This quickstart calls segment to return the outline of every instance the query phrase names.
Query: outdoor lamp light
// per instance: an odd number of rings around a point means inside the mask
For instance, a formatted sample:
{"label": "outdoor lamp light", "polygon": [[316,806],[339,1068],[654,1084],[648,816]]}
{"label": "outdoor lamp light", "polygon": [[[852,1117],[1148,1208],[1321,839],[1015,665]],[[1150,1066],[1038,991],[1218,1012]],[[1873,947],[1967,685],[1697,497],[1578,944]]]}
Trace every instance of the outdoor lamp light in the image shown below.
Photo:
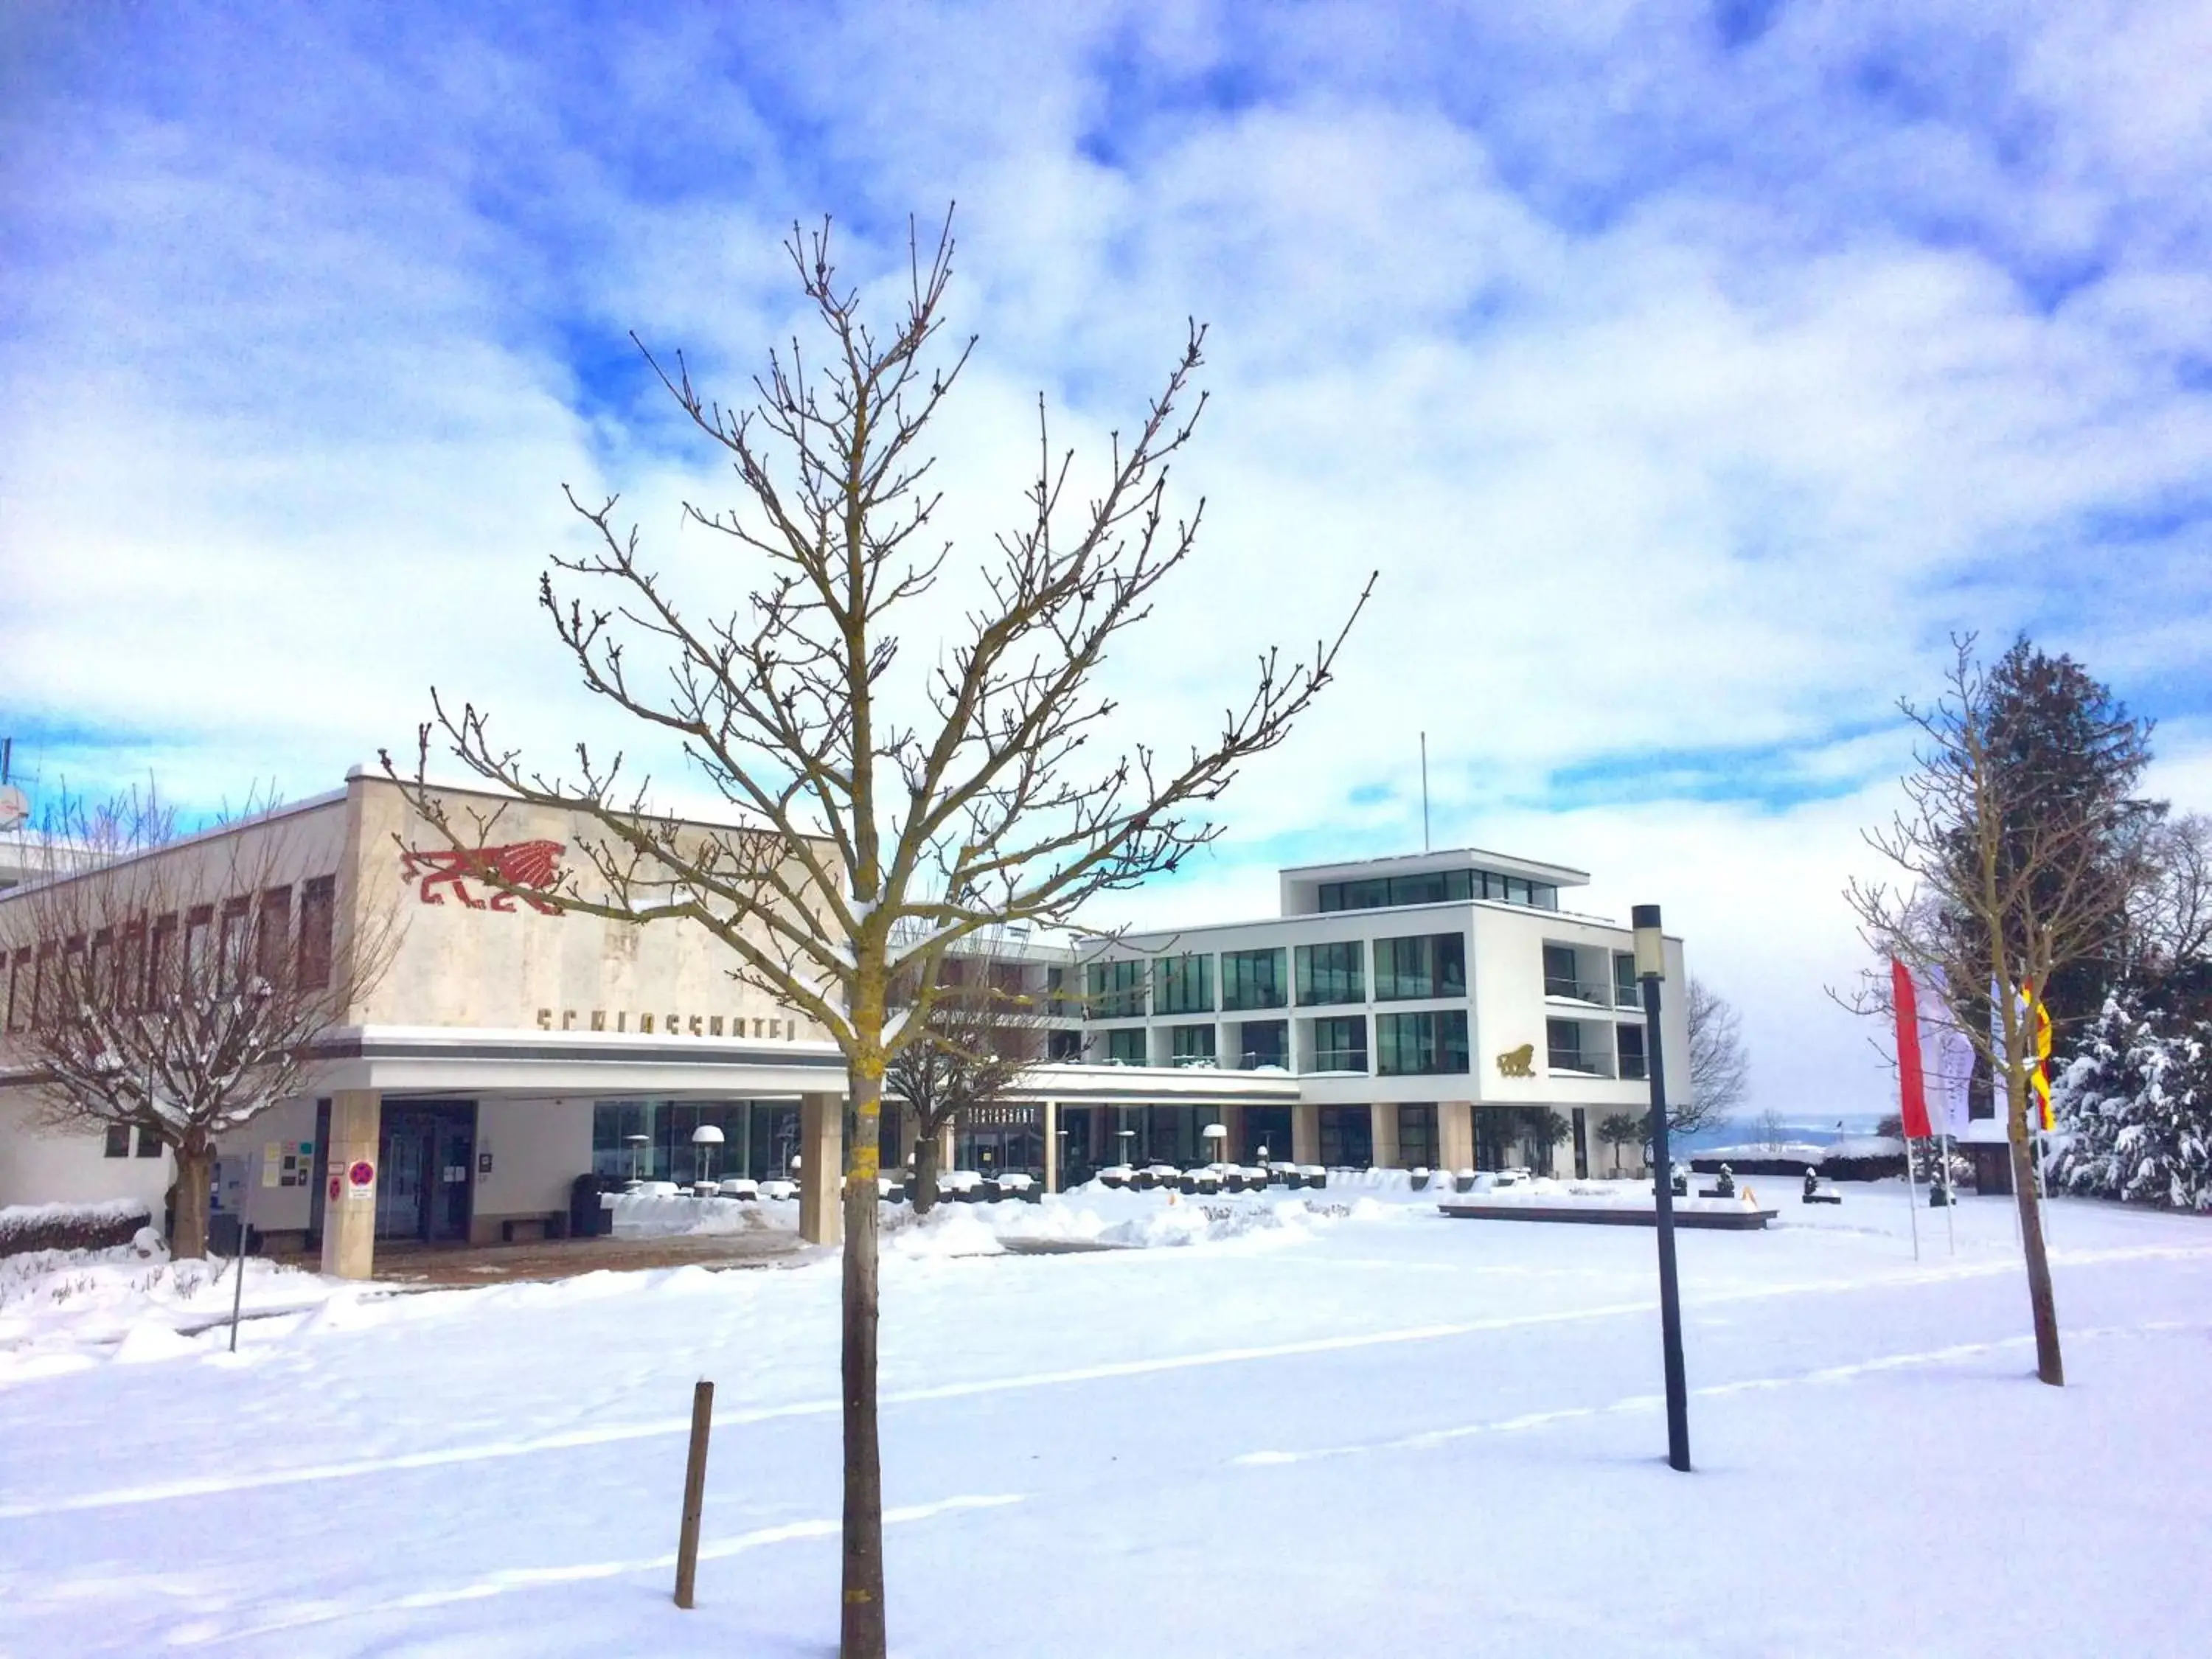
{"label": "outdoor lamp light", "polygon": [[700,1149],[702,1179],[711,1179],[713,1148],[723,1143],[725,1139],[722,1130],[719,1127],[710,1124],[701,1124],[695,1130],[691,1137],[692,1145]]}
{"label": "outdoor lamp light", "polygon": [[1641,980],[1664,980],[1666,975],[1660,906],[1654,904],[1632,906],[1632,922],[1633,931],[1635,970]]}

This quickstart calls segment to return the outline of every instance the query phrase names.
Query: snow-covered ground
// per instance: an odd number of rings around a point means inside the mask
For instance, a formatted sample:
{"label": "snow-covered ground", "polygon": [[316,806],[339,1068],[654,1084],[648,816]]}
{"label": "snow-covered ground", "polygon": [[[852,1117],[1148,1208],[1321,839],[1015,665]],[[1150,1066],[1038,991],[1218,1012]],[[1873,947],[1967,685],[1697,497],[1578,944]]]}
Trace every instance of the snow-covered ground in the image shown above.
{"label": "snow-covered ground", "polygon": [[[2059,1201],[2051,1221],[2071,1386],[2036,1384],[2008,1204],[1967,1200],[1949,1252],[1942,1213],[1924,1211],[1916,1265],[1899,1187],[1851,1188],[1832,1211],[1784,1201],[1773,1231],[1681,1237],[1697,1474],[1666,1469],[1649,1231],[1443,1219],[1428,1195],[1382,1185],[1170,1203],[1159,1193],[947,1209],[886,1235],[883,1349],[893,1649],[910,1655],[2200,1653],[2212,1622],[2212,1221]],[[782,1268],[715,1273],[697,1267],[402,1296],[264,1270],[248,1277],[247,1302],[308,1310],[248,1322],[234,1358],[221,1332],[177,1334],[228,1295],[125,1254],[0,1279],[0,1654],[600,1656],[834,1652],[837,1585],[836,1265],[811,1251]],[[669,1602],[690,1390],[701,1375],[719,1389],[697,1611]],[[1140,1247],[1054,1255],[1008,1253],[1021,1237]]]}

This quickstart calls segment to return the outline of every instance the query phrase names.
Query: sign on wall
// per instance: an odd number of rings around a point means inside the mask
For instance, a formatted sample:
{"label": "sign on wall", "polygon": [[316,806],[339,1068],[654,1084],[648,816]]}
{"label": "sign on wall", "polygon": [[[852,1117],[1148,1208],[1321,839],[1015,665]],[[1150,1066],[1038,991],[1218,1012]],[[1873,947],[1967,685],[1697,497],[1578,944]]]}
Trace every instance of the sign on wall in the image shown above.
{"label": "sign on wall", "polygon": [[403,850],[403,878],[418,882],[418,897],[423,904],[443,905],[447,889],[465,908],[512,913],[516,896],[542,915],[560,915],[558,903],[530,892],[494,891],[488,899],[472,896],[465,884],[469,879],[489,884],[495,878],[515,887],[549,891],[556,883],[563,843],[544,839],[468,850]]}

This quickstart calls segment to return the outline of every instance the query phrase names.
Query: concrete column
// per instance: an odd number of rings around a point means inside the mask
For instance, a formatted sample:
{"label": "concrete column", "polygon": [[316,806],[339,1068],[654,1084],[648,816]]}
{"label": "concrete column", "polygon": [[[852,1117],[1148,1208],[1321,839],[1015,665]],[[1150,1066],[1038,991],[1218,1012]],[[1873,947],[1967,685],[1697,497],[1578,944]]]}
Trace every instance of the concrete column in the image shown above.
{"label": "concrete column", "polygon": [[1218,1121],[1222,1122],[1227,1133],[1219,1155],[1224,1161],[1238,1164],[1244,1162],[1243,1112],[1241,1106],[1225,1105],[1218,1109]]}
{"label": "concrete column", "polygon": [[1302,1103],[1292,1106],[1292,1161],[1302,1165],[1317,1164],[1320,1159],[1319,1104]]}
{"label": "concrete column", "polygon": [[1044,1185],[1047,1194],[1055,1194],[1059,1191],[1061,1171],[1058,1133],[1057,1102],[1045,1101],[1041,1108],[1043,1143]]}
{"label": "concrete column", "polygon": [[[339,1091],[332,1094],[325,1164],[325,1198],[321,1270],[326,1274],[362,1280],[373,1277],[376,1209],[376,1178],[380,1146],[381,1097],[376,1091]],[[361,1164],[367,1164],[372,1179],[356,1186],[351,1176]]]}
{"label": "concrete column", "polygon": [[844,1155],[842,1142],[843,1100],[837,1095],[811,1094],[801,1097],[799,1127],[799,1232],[804,1242],[834,1245],[842,1242]]}
{"label": "concrete column", "polygon": [[1438,1103],[1437,1110],[1439,1163],[1443,1169],[1455,1172],[1474,1166],[1473,1103],[1462,1101]]}
{"label": "concrete column", "polygon": [[1377,1103],[1370,1104],[1371,1165],[1378,1169],[1395,1169],[1400,1167],[1397,1103]]}

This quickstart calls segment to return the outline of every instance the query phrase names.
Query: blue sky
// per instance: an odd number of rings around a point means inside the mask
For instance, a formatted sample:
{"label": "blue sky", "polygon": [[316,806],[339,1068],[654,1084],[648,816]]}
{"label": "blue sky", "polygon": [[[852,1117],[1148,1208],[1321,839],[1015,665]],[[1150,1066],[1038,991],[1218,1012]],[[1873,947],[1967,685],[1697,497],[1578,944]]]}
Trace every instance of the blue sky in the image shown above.
{"label": "blue sky", "polygon": [[1227,915],[1272,905],[1273,861],[1401,850],[1419,838],[1418,732],[1427,731],[1437,838],[1556,857],[1594,872],[1591,908],[1664,898],[1701,970],[1747,1008],[1763,1092],[1850,1107],[1874,1088],[1859,1034],[1820,997],[1856,961],[1838,893],[1905,757],[1893,701],[1931,691],[1953,629],[2071,649],[2160,723],[2159,786],[2185,805],[2212,806],[2212,9],[2201,5],[1722,4],[566,7],[12,7],[0,37],[0,724],[43,781],[96,787],[154,770],[189,800],[236,799],[255,782],[306,795],[414,728],[433,683],[476,696],[541,747],[595,726],[530,604],[546,552],[574,544],[558,486],[621,491],[704,602],[736,602],[744,577],[674,530],[677,501],[720,489],[630,353],[629,330],[733,390],[795,316],[776,241],[793,221],[834,212],[857,281],[894,276],[906,216],[960,201],[957,323],[983,337],[942,440],[951,528],[976,546],[1016,501],[1036,392],[1085,446],[1142,405],[1193,313],[1210,322],[1212,410],[1179,480],[1210,531],[1169,604],[1115,665],[1133,731],[1170,742],[1234,692],[1256,648],[1326,629],[1371,567],[1382,580],[1334,696],[1232,794],[1218,853],[1137,909]]}

